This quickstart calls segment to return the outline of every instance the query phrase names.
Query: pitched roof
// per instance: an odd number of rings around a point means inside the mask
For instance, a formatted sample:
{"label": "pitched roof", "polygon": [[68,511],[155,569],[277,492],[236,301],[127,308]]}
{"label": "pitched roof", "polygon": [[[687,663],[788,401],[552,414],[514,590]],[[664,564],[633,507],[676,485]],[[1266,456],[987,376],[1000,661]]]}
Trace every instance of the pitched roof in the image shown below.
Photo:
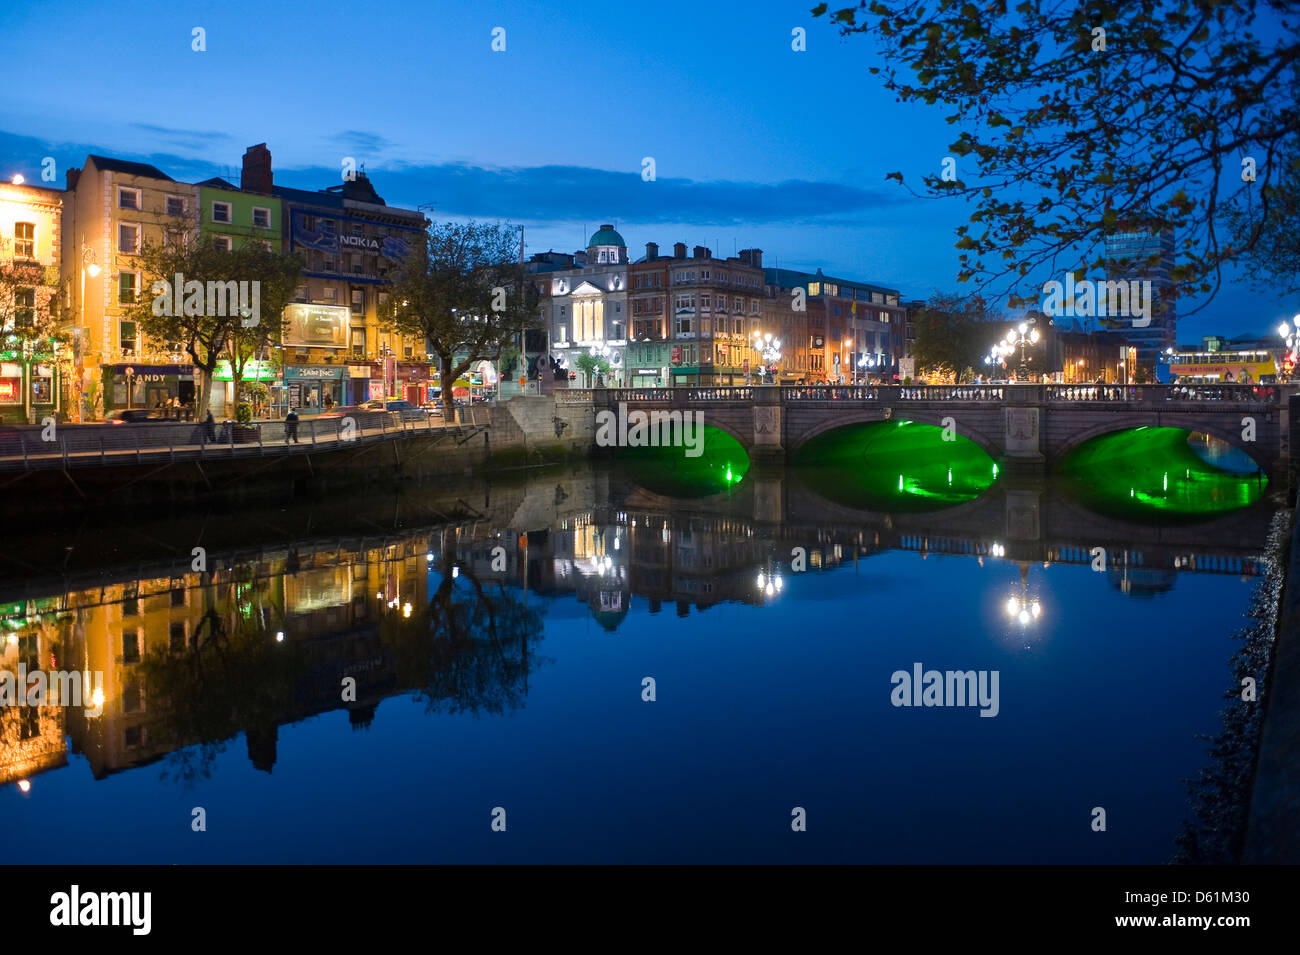
{"label": "pitched roof", "polygon": [[115,159],[94,154],[89,154],[86,162],[93,161],[97,168],[103,171],[111,171],[131,175],[174,181],[171,177],[154,166],[147,164]]}
{"label": "pitched roof", "polygon": [[199,186],[214,188],[232,191],[240,191],[235,185],[220,177],[213,177],[195,184]]}

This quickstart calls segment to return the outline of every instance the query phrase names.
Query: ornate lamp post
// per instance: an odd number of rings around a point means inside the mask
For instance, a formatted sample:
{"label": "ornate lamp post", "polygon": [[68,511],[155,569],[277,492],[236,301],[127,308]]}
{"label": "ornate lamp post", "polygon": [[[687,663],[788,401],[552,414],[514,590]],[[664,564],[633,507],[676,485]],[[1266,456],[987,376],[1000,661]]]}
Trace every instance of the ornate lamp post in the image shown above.
{"label": "ornate lamp post", "polygon": [[770,333],[761,333],[754,331],[752,341],[752,345],[762,358],[764,371],[764,381],[769,384],[773,383],[776,366],[780,361],[782,356],[781,347],[781,339],[773,337]]}
{"label": "ornate lamp post", "polygon": [[1295,329],[1285,321],[1278,326],[1278,333],[1285,343],[1288,352],[1284,358],[1284,366],[1293,369],[1297,361],[1297,350],[1300,346],[1300,312],[1292,318]]}
{"label": "ornate lamp post", "polygon": [[1019,595],[1014,594],[1009,597],[1005,605],[1005,609],[1009,617],[1024,627],[1037,622],[1041,616],[1042,612],[1041,604],[1036,597],[1028,594],[1027,584],[1028,562],[1020,562],[1021,589]]}

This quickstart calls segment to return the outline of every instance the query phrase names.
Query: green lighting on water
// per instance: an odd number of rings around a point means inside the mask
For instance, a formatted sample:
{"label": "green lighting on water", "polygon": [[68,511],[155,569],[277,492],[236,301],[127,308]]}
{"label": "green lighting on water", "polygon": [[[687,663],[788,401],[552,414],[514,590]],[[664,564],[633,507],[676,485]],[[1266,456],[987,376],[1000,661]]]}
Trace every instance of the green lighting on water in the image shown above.
{"label": "green lighting on water", "polygon": [[[977,498],[993,484],[998,470],[986,453],[970,440],[959,436],[954,441],[944,441],[942,428],[910,421],[856,424],[818,435],[802,447],[794,459],[797,472],[813,490],[832,501],[854,509],[899,512],[921,512],[939,510]],[[898,472],[898,464],[905,463],[907,472]]]}
{"label": "green lighting on water", "polygon": [[[1095,437],[1071,451],[1057,470],[1070,492],[1092,510],[1105,515],[1145,523],[1194,523],[1255,503],[1267,487],[1268,479],[1243,460],[1242,453],[1215,446],[1224,466],[1205,459],[1189,442],[1190,433],[1182,429],[1148,426]],[[1207,439],[1199,435],[1193,439],[1199,448]],[[1183,478],[1176,476],[1181,467]]]}

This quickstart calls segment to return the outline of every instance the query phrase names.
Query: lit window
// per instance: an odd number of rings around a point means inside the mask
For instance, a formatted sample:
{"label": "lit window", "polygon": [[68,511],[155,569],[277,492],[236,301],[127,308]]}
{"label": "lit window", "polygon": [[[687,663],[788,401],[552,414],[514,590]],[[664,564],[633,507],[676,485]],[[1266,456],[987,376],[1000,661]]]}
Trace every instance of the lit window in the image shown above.
{"label": "lit window", "polygon": [[34,223],[24,222],[16,222],[14,230],[15,234],[14,251],[14,258],[35,259],[35,243],[34,239],[35,227]]}
{"label": "lit window", "polygon": [[119,272],[119,295],[118,302],[124,304],[132,304],[136,302],[137,282],[137,273],[133,272]]}

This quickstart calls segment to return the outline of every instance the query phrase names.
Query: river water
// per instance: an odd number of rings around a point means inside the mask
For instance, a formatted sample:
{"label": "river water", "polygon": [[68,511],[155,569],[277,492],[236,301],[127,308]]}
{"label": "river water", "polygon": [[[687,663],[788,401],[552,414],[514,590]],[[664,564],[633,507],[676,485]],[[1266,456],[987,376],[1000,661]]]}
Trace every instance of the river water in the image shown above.
{"label": "river water", "polygon": [[695,461],[628,455],[617,462],[393,491],[335,492],[310,501],[233,506],[223,510],[55,520],[13,540],[0,582],[4,632],[0,670],[90,673],[88,699],[0,709],[0,812],[16,833],[44,834],[16,841],[17,863],[450,862],[1165,862],[1191,809],[1184,781],[1203,770],[1233,676],[1229,667],[1278,503],[1259,474],[1168,430],[1082,451],[1053,481],[1003,475],[975,448],[938,446],[897,422],[836,436],[783,470],[753,468],[723,441]]}

